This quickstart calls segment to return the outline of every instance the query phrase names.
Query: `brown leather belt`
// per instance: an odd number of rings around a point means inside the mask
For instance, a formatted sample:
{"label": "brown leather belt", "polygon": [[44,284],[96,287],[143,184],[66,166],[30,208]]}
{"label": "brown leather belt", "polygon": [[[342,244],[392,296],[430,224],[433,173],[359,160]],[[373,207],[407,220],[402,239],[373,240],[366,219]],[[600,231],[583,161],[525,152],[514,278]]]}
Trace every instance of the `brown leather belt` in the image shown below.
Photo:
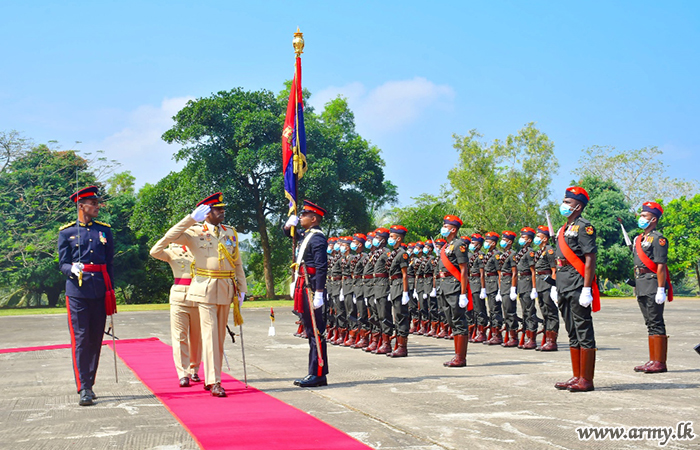
{"label": "brown leather belt", "polygon": [[364,275],[360,278],[365,279],[373,279],[374,277],[375,276],[371,274],[369,275]]}
{"label": "brown leather belt", "polygon": [[388,278],[388,274],[386,273],[376,273],[372,276],[375,278]]}
{"label": "brown leather belt", "polygon": [[330,280],[333,281],[339,281],[343,278],[339,276],[337,277],[330,277]]}
{"label": "brown leather belt", "polygon": [[351,276],[344,276],[343,275],[342,280],[346,280],[352,278]]}
{"label": "brown leather belt", "polygon": [[501,271],[501,276],[513,277],[512,276],[512,272]]}
{"label": "brown leather belt", "polygon": [[530,271],[522,271],[524,272],[519,272],[518,275],[521,276],[528,276],[532,275]]}
{"label": "brown leather belt", "polygon": [[437,274],[437,278],[441,278],[452,277],[454,276],[449,272],[440,272]]}
{"label": "brown leather belt", "polygon": [[498,272],[487,272],[489,273],[484,274],[488,277],[498,276]]}
{"label": "brown leather belt", "polygon": [[641,268],[635,267],[635,272],[638,276],[639,275],[650,273],[656,273],[656,271],[651,270],[645,267]]}
{"label": "brown leather belt", "polygon": [[565,267],[571,265],[568,260],[564,259],[557,259],[557,267]]}
{"label": "brown leather belt", "polygon": [[538,271],[535,273],[538,275],[551,275],[553,270],[549,269],[548,270]]}
{"label": "brown leather belt", "polygon": [[397,274],[399,275],[393,275],[389,277],[391,281],[392,280],[398,279],[402,277],[402,274]]}

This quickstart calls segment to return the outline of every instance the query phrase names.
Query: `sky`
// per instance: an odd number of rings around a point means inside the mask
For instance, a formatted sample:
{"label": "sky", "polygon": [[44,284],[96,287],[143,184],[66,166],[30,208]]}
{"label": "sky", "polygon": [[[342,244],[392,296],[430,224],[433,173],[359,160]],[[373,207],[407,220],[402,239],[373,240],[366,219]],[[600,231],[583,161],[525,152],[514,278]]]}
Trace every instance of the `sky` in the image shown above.
{"label": "sky", "polygon": [[401,206],[422,193],[438,194],[457,158],[452,136],[476,129],[488,143],[515,133],[531,121],[553,140],[560,169],[553,177],[553,198],[561,198],[583,149],[594,145],[613,146],[622,151],[658,145],[672,177],[696,179],[700,161],[700,1],[606,1],[552,2],[537,1],[373,2],[270,1],[260,2],[214,1],[48,1],[14,2],[0,0],[2,59],[0,74],[0,131],[16,130],[38,143],[57,140],[63,148],[89,153],[101,150],[135,176],[137,187],[154,182],[183,165],[171,159],[178,146],[165,144],[160,137],[173,124],[172,116],[190,100],[237,87],[278,92],[293,75],[294,54],[291,41],[298,26],[304,34],[303,84],[312,94],[310,102],[317,110],[337,95],[345,96],[355,114],[358,133],[382,150],[386,177],[398,186]]}

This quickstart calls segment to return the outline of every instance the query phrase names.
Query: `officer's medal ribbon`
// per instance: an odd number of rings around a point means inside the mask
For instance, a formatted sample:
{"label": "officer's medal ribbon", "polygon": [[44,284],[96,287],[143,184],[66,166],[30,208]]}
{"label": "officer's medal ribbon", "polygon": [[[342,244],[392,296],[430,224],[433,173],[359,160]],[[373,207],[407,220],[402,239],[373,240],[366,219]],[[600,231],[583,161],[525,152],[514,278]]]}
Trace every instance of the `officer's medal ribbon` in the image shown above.
{"label": "officer's medal ribbon", "polygon": [[107,239],[105,234],[103,233],[105,232],[100,231],[99,234],[99,239],[102,244],[105,245],[107,244]]}

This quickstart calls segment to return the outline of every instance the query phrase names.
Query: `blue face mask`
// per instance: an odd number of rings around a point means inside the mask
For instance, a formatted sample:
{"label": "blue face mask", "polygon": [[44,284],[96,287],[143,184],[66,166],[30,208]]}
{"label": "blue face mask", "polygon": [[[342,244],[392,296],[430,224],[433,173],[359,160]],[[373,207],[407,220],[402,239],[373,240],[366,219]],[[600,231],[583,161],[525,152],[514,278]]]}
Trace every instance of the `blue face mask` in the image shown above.
{"label": "blue face mask", "polygon": [[508,242],[506,240],[502,239],[499,244],[501,247],[502,248],[506,248],[508,244]]}
{"label": "blue face mask", "polygon": [[372,241],[372,245],[375,247],[379,247],[380,243],[380,241],[379,239],[375,237]]}
{"label": "blue face mask", "polygon": [[372,242],[371,240],[367,240],[364,245],[366,247],[364,248],[370,249],[372,246]]}
{"label": "blue face mask", "polygon": [[333,250],[337,251],[340,250],[340,244],[336,243],[335,245],[334,243]]}
{"label": "blue face mask", "polygon": [[390,247],[394,247],[396,243],[396,240],[394,238],[390,237],[387,242],[387,243]]}
{"label": "blue face mask", "polygon": [[518,241],[518,244],[521,246],[525,246],[527,242],[525,238],[521,237],[520,237]]}
{"label": "blue face mask", "polygon": [[638,220],[638,224],[639,228],[644,230],[645,229],[650,225],[650,221],[647,219],[643,217],[640,217]]}
{"label": "blue face mask", "polygon": [[330,246],[328,246],[327,251],[328,254],[331,254],[333,250],[334,249]]}
{"label": "blue face mask", "polygon": [[569,217],[573,212],[573,211],[570,206],[564,203],[562,203],[559,208],[559,211],[561,215],[565,217]]}
{"label": "blue face mask", "polygon": [[416,256],[417,255],[420,253],[420,249],[418,248],[414,248],[413,252]]}
{"label": "blue face mask", "polygon": [[473,244],[469,244],[469,247],[468,247],[471,252],[474,252],[476,250],[476,246]]}
{"label": "blue face mask", "polygon": [[347,247],[343,246],[339,248],[341,249],[340,250],[341,254],[345,254],[347,250]]}
{"label": "blue face mask", "polygon": [[423,250],[423,252],[426,256],[429,252],[431,250],[427,247],[426,246]]}
{"label": "blue face mask", "polygon": [[359,247],[359,246],[353,242],[354,243],[351,243],[350,247],[353,251],[357,251]]}
{"label": "blue face mask", "polygon": [[483,245],[484,249],[488,250],[489,249],[490,249],[492,244],[491,243],[490,241],[486,241]]}
{"label": "blue face mask", "polygon": [[536,245],[540,245],[542,243],[542,239],[538,236],[536,236],[533,241],[534,244]]}
{"label": "blue face mask", "polygon": [[446,228],[448,227],[443,226],[440,231],[440,234],[444,237],[448,237],[450,233],[450,229]]}

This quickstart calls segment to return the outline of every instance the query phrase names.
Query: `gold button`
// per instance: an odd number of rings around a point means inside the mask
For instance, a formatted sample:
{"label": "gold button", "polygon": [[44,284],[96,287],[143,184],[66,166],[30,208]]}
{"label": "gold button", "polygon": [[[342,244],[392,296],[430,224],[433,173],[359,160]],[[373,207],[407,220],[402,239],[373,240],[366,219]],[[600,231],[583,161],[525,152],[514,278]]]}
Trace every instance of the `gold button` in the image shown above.
{"label": "gold button", "polygon": [[93,239],[89,239],[90,243],[92,240]]}
{"label": "gold button", "polygon": [[91,254],[93,251],[94,250],[90,250]]}

